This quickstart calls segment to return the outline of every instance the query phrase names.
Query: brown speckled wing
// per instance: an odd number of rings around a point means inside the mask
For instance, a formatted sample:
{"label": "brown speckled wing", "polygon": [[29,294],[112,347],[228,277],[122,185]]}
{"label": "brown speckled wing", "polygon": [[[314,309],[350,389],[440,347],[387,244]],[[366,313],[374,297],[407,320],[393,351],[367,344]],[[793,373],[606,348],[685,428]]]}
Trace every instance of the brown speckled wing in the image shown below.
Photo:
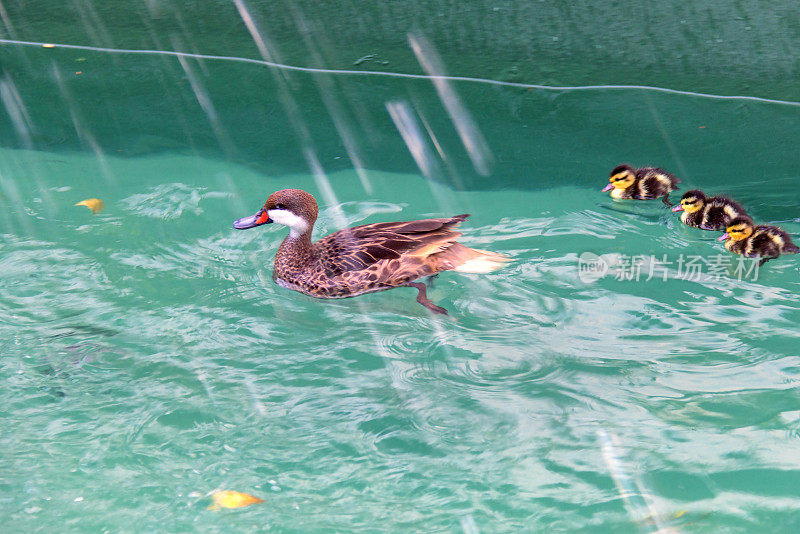
{"label": "brown speckled wing", "polygon": [[370,271],[370,277],[375,281],[386,281],[397,278],[394,272],[411,267],[419,268],[421,264],[412,257],[414,252],[437,243],[445,243],[454,242],[461,234],[453,230],[454,226],[466,219],[469,215],[460,215],[455,217],[402,222],[368,224],[339,231],[329,235],[314,244],[316,259],[316,267],[327,278],[348,274],[347,279],[357,272]]}

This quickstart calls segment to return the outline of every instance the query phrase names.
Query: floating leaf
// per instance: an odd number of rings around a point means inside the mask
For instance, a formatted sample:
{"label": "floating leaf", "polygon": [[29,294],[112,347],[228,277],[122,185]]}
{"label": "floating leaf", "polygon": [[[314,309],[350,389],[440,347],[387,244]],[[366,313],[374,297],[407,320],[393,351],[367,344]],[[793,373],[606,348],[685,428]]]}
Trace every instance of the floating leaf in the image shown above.
{"label": "floating leaf", "polygon": [[97,214],[104,209],[104,204],[102,200],[95,198],[91,198],[82,201],[75,204],[75,206],[81,206],[79,205],[85,206],[91,210],[93,214]]}
{"label": "floating leaf", "polygon": [[214,503],[207,508],[211,510],[217,510],[221,508],[235,508],[247,506],[252,504],[264,502],[264,500],[245,493],[229,490],[215,492],[212,496]]}

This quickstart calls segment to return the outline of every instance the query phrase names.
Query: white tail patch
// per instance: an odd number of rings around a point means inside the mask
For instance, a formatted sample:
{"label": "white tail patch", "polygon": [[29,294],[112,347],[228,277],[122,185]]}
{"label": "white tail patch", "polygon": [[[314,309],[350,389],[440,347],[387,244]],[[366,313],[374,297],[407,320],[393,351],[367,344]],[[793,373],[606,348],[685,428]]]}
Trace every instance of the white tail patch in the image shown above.
{"label": "white tail patch", "polygon": [[488,273],[496,270],[502,267],[507,263],[511,261],[511,258],[492,252],[474,249],[469,249],[473,256],[452,269],[459,272],[476,273]]}

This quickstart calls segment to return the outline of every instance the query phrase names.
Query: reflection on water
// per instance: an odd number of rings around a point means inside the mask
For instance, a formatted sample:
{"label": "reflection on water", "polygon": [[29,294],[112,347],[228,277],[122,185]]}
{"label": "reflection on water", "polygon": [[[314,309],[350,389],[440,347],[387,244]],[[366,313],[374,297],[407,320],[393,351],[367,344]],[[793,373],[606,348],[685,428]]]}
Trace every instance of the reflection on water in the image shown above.
{"label": "reflection on water", "polygon": [[[308,174],[266,176],[226,162],[168,155],[136,159],[106,158],[111,173],[121,179],[113,187],[92,173],[93,156],[4,150],[0,170],[4,183],[0,227],[0,371],[6,385],[0,392],[7,428],[0,436],[9,462],[0,484],[2,508],[11,528],[64,525],[77,529],[119,529],[134,521],[144,529],[229,528],[368,529],[482,532],[550,529],[608,531],[693,531],[793,525],[798,473],[792,445],[797,435],[797,263],[790,257],[769,263],[758,280],[658,278],[649,281],[617,280],[611,275],[584,283],[578,275],[579,254],[720,254],[723,246],[682,224],[660,204],[613,202],[592,187],[566,186],[540,191],[459,192],[437,184],[455,212],[470,211],[462,242],[512,255],[515,262],[491,275],[441,274],[430,295],[451,311],[453,318],[434,317],[417,304],[412,290],[400,289],[338,301],[317,301],[271,283],[271,261],[285,230],[273,227],[245,233],[232,231],[229,221],[259,206],[268,192],[291,185],[319,193],[319,178]],[[366,194],[357,172],[325,175],[339,203],[322,200],[318,236],[346,225],[444,214],[424,177],[370,171],[373,194]],[[267,500],[231,515],[205,511],[214,489],[242,490]],[[72,203],[93,195],[102,196],[107,208],[95,216]],[[57,210],[41,208],[45,190]],[[798,234],[800,225],[788,221],[785,229]]]}

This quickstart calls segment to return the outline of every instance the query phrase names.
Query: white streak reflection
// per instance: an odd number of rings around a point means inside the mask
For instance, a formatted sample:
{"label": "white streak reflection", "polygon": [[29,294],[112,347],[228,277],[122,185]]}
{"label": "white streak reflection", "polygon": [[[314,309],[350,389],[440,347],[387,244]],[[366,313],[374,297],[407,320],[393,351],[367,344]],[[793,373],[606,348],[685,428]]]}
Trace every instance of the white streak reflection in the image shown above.
{"label": "white streak reflection", "polygon": [[31,134],[33,130],[33,126],[27,109],[13,81],[7,73],[6,75],[0,82],[0,97],[11,119],[15,131],[25,147],[32,150],[32,145]]}
{"label": "white streak reflection", "polygon": [[483,176],[489,176],[492,159],[491,152],[485,139],[458,95],[445,77],[443,63],[430,43],[422,37],[409,34],[408,40],[421,66],[430,77],[445,108],[452,121],[471,160],[476,171]]}
{"label": "white streak reflection", "polygon": [[[186,57],[179,56],[178,60],[186,75],[192,89],[200,106],[208,118],[213,131],[223,151],[228,155],[234,154],[234,145],[227,133],[222,126],[214,105],[207,91],[193,70]],[[173,45],[178,47],[179,45],[177,38],[173,38]]]}
{"label": "white streak reflection", "polygon": [[[314,78],[318,85],[320,94],[348,155],[365,192],[371,196],[373,189],[362,160],[358,146],[344,108],[336,96],[336,87],[332,78],[329,74],[318,72],[314,74]],[[313,40],[308,23],[299,9],[294,8],[293,12],[295,20],[311,57],[317,65],[322,66],[322,58]]]}
{"label": "white streak reflection", "polygon": [[101,171],[107,182],[116,184],[117,181],[109,166],[104,153],[100,145],[91,132],[85,125],[79,113],[74,100],[56,64],[52,62],[52,71],[60,92],[66,104],[76,132],[80,140],[89,146],[94,154]]}
{"label": "white streak reflection", "polygon": [[400,101],[386,102],[386,107],[395,125],[400,133],[412,156],[423,175],[430,179],[435,177],[439,171],[437,162],[431,152],[420,127],[410,107],[406,102]]}
{"label": "white streak reflection", "polygon": [[617,447],[619,441],[617,437],[601,428],[596,432],[600,442],[603,458],[631,517],[634,522],[640,526],[651,523],[659,534],[673,534],[678,531],[673,528],[664,526],[661,522],[661,517],[650,497],[644,490],[640,480],[631,475],[622,458]]}
{"label": "white streak reflection", "polygon": [[401,101],[387,102],[386,107],[391,117],[421,172],[426,178],[432,194],[443,211],[452,211],[454,203],[452,191],[440,183],[441,171],[438,161],[432,151],[414,112],[407,102]]}
{"label": "white streak reflection", "polygon": [[12,38],[16,39],[17,35],[10,18],[4,5],[2,1],[0,0],[0,19],[3,23],[8,33]]}

